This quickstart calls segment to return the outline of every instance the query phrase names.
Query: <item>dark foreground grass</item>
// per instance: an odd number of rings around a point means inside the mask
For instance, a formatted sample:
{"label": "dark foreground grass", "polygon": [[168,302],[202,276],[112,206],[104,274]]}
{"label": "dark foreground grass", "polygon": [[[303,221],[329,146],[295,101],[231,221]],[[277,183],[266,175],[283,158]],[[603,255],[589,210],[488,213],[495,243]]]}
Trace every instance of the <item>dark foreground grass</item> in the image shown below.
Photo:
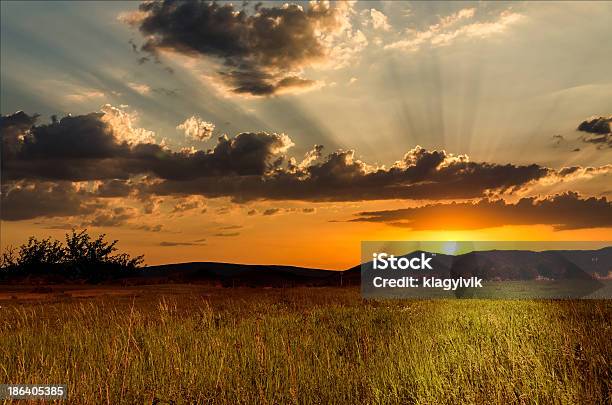
{"label": "dark foreground grass", "polygon": [[63,296],[44,302],[0,301],[0,383],[68,383],[68,404],[140,404],[165,403],[188,404],[353,404],[424,404],[489,403],[586,404],[611,403],[612,305],[609,301],[491,301],[475,300],[362,302],[357,289],[301,288],[282,290],[224,289],[179,286],[146,288],[134,298],[104,296],[80,300]]}

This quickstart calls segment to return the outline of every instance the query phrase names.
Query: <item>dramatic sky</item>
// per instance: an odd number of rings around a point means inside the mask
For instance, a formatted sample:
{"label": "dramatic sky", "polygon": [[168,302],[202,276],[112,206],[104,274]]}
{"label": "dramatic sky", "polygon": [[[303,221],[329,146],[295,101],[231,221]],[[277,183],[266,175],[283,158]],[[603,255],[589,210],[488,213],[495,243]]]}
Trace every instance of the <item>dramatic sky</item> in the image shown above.
{"label": "dramatic sky", "polygon": [[144,256],[147,264],[202,260],[344,268],[358,263],[361,240],[610,240],[612,236],[612,2],[298,2],[294,3],[58,2],[1,2],[1,246],[22,244],[30,235],[62,237],[70,228],[83,228],[118,239],[120,249]]}

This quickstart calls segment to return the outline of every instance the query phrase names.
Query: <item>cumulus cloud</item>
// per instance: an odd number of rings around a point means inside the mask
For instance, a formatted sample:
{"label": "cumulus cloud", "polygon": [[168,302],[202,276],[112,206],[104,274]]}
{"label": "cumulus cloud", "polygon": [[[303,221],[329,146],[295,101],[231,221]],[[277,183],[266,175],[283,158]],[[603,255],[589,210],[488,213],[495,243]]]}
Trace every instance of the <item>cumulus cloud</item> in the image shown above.
{"label": "cumulus cloud", "polygon": [[605,147],[612,148],[612,129],[611,131],[612,115],[607,117],[593,117],[580,123],[576,130],[587,133],[582,139],[584,142],[596,144],[600,147]]}
{"label": "cumulus cloud", "polygon": [[2,122],[14,129],[2,132],[3,144],[6,136],[14,146],[2,150],[3,165],[2,178],[6,180],[25,179],[88,180],[124,179],[140,174],[149,174],[166,179],[185,179],[222,174],[261,175],[282,162],[284,153],[294,144],[287,135],[261,132],[257,133],[241,133],[230,139],[226,136],[220,137],[212,150],[204,151],[199,150],[175,152],[149,141],[148,137],[127,136],[133,128],[119,109],[111,108],[105,112],[76,116],[67,116],[50,124],[34,125],[20,135],[14,136],[16,126],[11,123],[17,120],[13,116],[4,117]]}
{"label": "cumulus cloud", "polygon": [[385,31],[389,31],[391,28],[390,24],[389,24],[387,16],[383,13],[375,9],[370,9],[369,14],[370,20],[367,22],[372,24],[372,28]]}
{"label": "cumulus cloud", "polygon": [[[2,141],[13,145],[2,150],[2,181],[6,185],[46,182],[84,182],[88,184],[90,198],[135,198],[141,202],[145,213],[158,212],[164,195],[184,198],[175,207],[176,213],[201,207],[195,201],[202,197],[211,198],[228,197],[237,203],[258,200],[349,201],[399,199],[427,200],[471,199],[507,193],[524,192],[534,185],[604,176],[612,172],[612,165],[597,167],[576,166],[554,169],[535,164],[523,165],[475,162],[464,155],[457,155],[441,150],[428,150],[418,146],[409,151],[400,159],[388,167],[371,165],[356,157],[355,150],[338,150],[323,156],[323,146],[315,145],[300,162],[287,155],[294,142],[285,134],[245,132],[232,137],[221,136],[210,150],[173,151],[155,143],[130,142],[117,134],[117,125],[111,125],[101,112],[55,119],[51,123],[36,125],[35,118],[23,113],[2,117]],[[80,212],[81,206],[67,203],[73,212]],[[47,195],[39,193],[39,201],[44,201]],[[57,200],[52,192],[48,197]]]}
{"label": "cumulus cloud", "polygon": [[33,115],[31,116],[22,111],[19,111],[13,114],[5,116],[0,116],[0,130],[2,151],[2,157],[12,155],[16,153],[20,147],[26,135],[38,119],[38,115]]}
{"label": "cumulus cloud", "polygon": [[533,197],[523,198],[514,204],[499,200],[482,199],[474,203],[469,202],[442,204],[432,204],[419,207],[384,211],[360,212],[353,222],[379,222],[415,230],[423,230],[442,229],[446,230],[465,229],[477,229],[510,225],[532,225],[536,224],[551,225],[557,230],[562,230],[603,227],[612,227],[612,202],[604,198],[582,198],[579,194],[570,192],[542,198]]}
{"label": "cumulus cloud", "polygon": [[183,181],[166,180],[151,185],[150,192],[163,195],[179,193],[198,194],[209,197],[231,197],[236,201],[265,200],[345,201],[396,199],[429,199],[476,198],[491,190],[506,191],[515,190],[546,177],[556,171],[535,164],[523,166],[509,164],[503,165],[488,163],[470,162],[467,156],[450,154],[444,151],[429,151],[417,146],[390,168],[373,167],[355,157],[354,151],[341,151],[333,152],[320,161],[301,169],[293,165],[288,169],[274,169],[261,176],[224,176],[204,177]]}
{"label": "cumulus cloud", "polygon": [[441,46],[448,45],[460,38],[484,38],[501,33],[507,30],[510,26],[514,25],[522,19],[524,15],[507,10],[501,12],[497,19],[492,21],[476,22],[465,23],[465,21],[473,21],[476,11],[473,7],[468,9],[464,9],[445,17],[441,17],[438,23],[431,25],[426,29],[421,31],[412,29],[406,32],[407,38],[403,38],[386,45],[384,49],[398,49],[406,51],[417,51],[424,46]]}
{"label": "cumulus cloud", "polygon": [[195,116],[191,116],[182,123],[175,127],[179,130],[182,130],[185,134],[185,136],[191,139],[201,141],[205,141],[211,138],[215,127],[213,123],[205,121],[200,118]]}
{"label": "cumulus cloud", "polygon": [[155,136],[154,132],[141,128],[136,127],[135,123],[138,119],[138,115],[135,113],[127,111],[125,106],[116,107],[106,103],[101,109],[103,115],[100,116],[101,120],[109,125],[113,129],[113,134],[119,142],[125,142],[129,144],[146,143],[155,143]]}
{"label": "cumulus cloud", "polygon": [[350,3],[311,2],[306,6],[285,3],[266,7],[258,3],[252,13],[245,8],[239,9],[230,3],[202,2],[179,2],[167,0],[159,2],[147,2],[140,4],[139,11],[121,16],[122,20],[138,28],[146,39],[141,49],[154,55],[161,51],[170,51],[205,59],[216,63],[220,79],[234,92],[258,96],[274,94],[282,91],[313,86],[316,82],[301,76],[304,68],[330,61],[345,63],[348,55],[365,44],[362,32],[352,31],[349,16],[352,11]]}

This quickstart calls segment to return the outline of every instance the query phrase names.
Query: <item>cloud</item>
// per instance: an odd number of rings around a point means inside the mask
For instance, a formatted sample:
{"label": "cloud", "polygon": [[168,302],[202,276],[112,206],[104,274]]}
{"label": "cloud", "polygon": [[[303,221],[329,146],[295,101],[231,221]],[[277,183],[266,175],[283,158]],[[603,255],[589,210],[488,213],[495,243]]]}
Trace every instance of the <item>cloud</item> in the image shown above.
{"label": "cloud", "polygon": [[122,110],[107,105],[103,112],[77,116],[67,116],[50,124],[34,125],[25,130],[28,125],[17,123],[36,120],[32,117],[12,116],[2,117],[2,125],[8,127],[7,131],[2,130],[2,142],[10,146],[2,148],[2,180],[31,179],[70,180],[74,181],[87,180],[123,179],[140,174],[151,174],[159,178],[181,180],[221,174],[226,175],[263,175],[266,171],[282,162],[283,155],[293,144],[290,138],[284,134],[264,133],[241,133],[230,139],[225,136],[218,138],[216,146],[210,151],[174,152],[160,145],[150,142],[150,137],[134,129],[129,118]]}
{"label": "cloud", "polygon": [[427,45],[432,47],[448,45],[460,38],[484,38],[504,32],[511,26],[523,19],[523,15],[506,10],[501,13],[495,21],[473,22],[468,24],[460,25],[464,20],[473,20],[476,10],[473,8],[461,10],[446,17],[441,17],[437,23],[429,26],[426,30],[407,30],[408,39],[403,38],[386,45],[384,49],[397,49],[407,51],[417,51]]}
{"label": "cloud", "polygon": [[565,141],[565,138],[562,136],[564,135],[556,134],[552,136],[553,144],[554,146],[558,146]]}
{"label": "cloud", "polygon": [[62,217],[91,214],[103,206],[88,198],[86,193],[70,182],[51,183],[45,182],[37,183],[20,183],[8,185],[4,184],[2,188],[1,199],[1,219],[7,221],[13,221],[30,219],[40,217]]}
{"label": "cloud", "polygon": [[168,241],[163,241],[159,243],[159,246],[165,247],[169,247],[190,246],[198,246],[205,245],[204,241],[200,240],[202,241],[188,242]]}
{"label": "cloud", "polygon": [[[50,124],[40,125],[33,125],[15,138],[14,131],[17,127],[13,124],[8,132],[2,131],[3,146],[7,141],[12,147],[2,148],[2,180],[13,179],[38,178],[60,180],[86,180],[100,178],[122,178],[126,176],[120,169],[111,165],[98,164],[101,162],[123,156],[129,151],[128,143],[118,141],[111,126],[101,118],[105,113],[92,113],[84,115],[63,117],[60,121],[54,118]],[[2,117],[2,122],[13,123],[15,116]],[[27,117],[32,120],[36,120],[35,116]]]}
{"label": "cloud", "polygon": [[[287,3],[265,7],[258,3],[252,13],[245,8],[239,9],[230,3],[202,2],[180,2],[168,1],[142,3],[137,12],[122,15],[121,20],[138,28],[146,40],[141,49],[156,56],[159,51],[170,51],[204,59],[217,65],[219,77],[232,92],[258,96],[274,94],[282,91],[313,86],[315,81],[301,77],[303,69],[331,60],[341,61],[363,41],[363,34],[351,30],[349,15],[352,11],[350,3],[340,2],[332,5],[327,2],[313,2],[306,6]],[[350,42],[352,46],[344,47],[340,39]]]}
{"label": "cloud", "polygon": [[116,139],[120,142],[125,142],[131,145],[139,143],[155,143],[155,136],[154,132],[141,128],[135,127],[135,123],[138,119],[138,115],[127,111],[125,106],[116,107],[106,103],[101,109],[102,115],[100,116],[101,120],[110,126]]}
{"label": "cloud", "polygon": [[150,93],[152,89],[151,88],[151,87],[145,84],[132,82],[128,82],[127,85],[133,90],[138,93],[142,95],[146,95]]}
{"label": "cloud", "polygon": [[67,94],[65,97],[68,100],[72,102],[82,102],[91,99],[102,98],[106,95],[102,92],[97,90],[89,89],[83,89],[76,93]]}
{"label": "cloud", "polygon": [[175,205],[170,213],[181,213],[195,209],[204,207],[204,202],[199,197],[195,196],[191,196],[183,199],[176,204]]}
{"label": "cloud", "polygon": [[136,225],[132,226],[133,229],[142,230],[149,232],[161,232],[164,228],[162,224],[151,225],[145,224],[141,224],[143,225]]}
{"label": "cloud", "polygon": [[262,215],[267,216],[271,216],[276,214],[281,210],[277,208],[269,208],[264,211]]}
{"label": "cloud", "polygon": [[22,111],[19,111],[13,114],[5,116],[4,115],[0,116],[0,132],[2,149],[0,152],[2,153],[2,157],[7,156],[14,155],[18,150],[20,148],[25,136],[36,122],[39,116],[35,114],[31,116]]}
{"label": "cloud", "polygon": [[352,222],[380,222],[395,226],[404,227],[416,230],[423,230],[442,229],[446,230],[465,229],[478,229],[510,225],[551,225],[557,230],[563,230],[604,227],[612,227],[612,202],[604,198],[583,198],[577,193],[570,192],[542,198],[531,197],[522,199],[514,204],[499,200],[483,199],[474,203],[469,202],[444,204],[437,203],[419,207],[384,211],[361,212]]}
{"label": "cloud", "polygon": [[221,230],[232,230],[240,229],[244,228],[240,225],[229,225],[218,228]]}
{"label": "cloud", "polygon": [[[164,196],[196,199],[200,197],[213,198],[228,197],[235,202],[262,200],[328,201],[352,201],[402,199],[423,200],[470,199],[525,191],[538,184],[549,184],[608,175],[612,170],[612,165],[597,167],[567,167],[556,170],[535,164],[525,165],[473,162],[468,156],[415,147],[390,166],[373,166],[358,158],[354,150],[338,150],[323,156],[323,146],[315,145],[300,162],[287,155],[294,142],[285,134],[245,132],[232,137],[224,136],[218,138],[215,146],[208,150],[175,151],[155,143],[140,143],[134,138],[130,141],[116,133],[127,130],[125,125],[112,124],[104,118],[109,111],[55,119],[50,124],[35,125],[35,118],[22,113],[2,118],[2,141],[12,145],[2,150],[2,181],[6,185],[42,182],[88,182],[90,198],[132,197],[139,200],[145,213],[158,212]],[[199,207],[185,200],[175,206],[175,213]],[[113,108],[110,114],[119,114]]]}
{"label": "cloud", "polygon": [[110,198],[117,197],[126,197],[136,191],[131,182],[123,180],[112,179],[112,180],[100,181],[96,190],[96,195],[100,197]]}
{"label": "cloud", "polygon": [[612,116],[607,117],[593,117],[580,123],[576,130],[589,134],[582,137],[583,142],[596,144],[600,147],[612,147],[612,129],[611,131]]}
{"label": "cloud", "polygon": [[612,121],[612,116],[608,117],[592,117],[591,119],[583,121],[577,128],[577,130],[589,133],[600,134],[607,134],[611,132],[611,128],[610,124]]}
{"label": "cloud", "polygon": [[184,131],[186,137],[190,138],[194,140],[203,141],[210,139],[216,126],[213,123],[205,121],[200,118],[195,116],[191,116],[182,123],[177,126],[176,129]]}
{"label": "cloud", "polygon": [[370,9],[369,11],[370,17],[370,21],[373,28],[378,30],[389,31],[391,28],[390,24],[389,24],[387,16],[383,13],[375,9]]}
{"label": "cloud", "polygon": [[[2,184],[1,202],[1,220],[6,221],[17,221],[38,218],[56,218],[71,217],[69,223],[77,224],[81,227],[106,227],[127,226],[133,229],[139,229],[154,232],[162,231],[162,225],[145,224],[141,222],[135,223],[133,220],[140,217],[138,209],[124,204],[124,200],[119,200],[135,192],[132,182],[106,182],[99,185],[97,189],[86,182],[79,182],[61,181],[57,182],[39,181],[20,181]],[[125,192],[124,187],[128,187],[130,192]]]}
{"label": "cloud", "polygon": [[212,236],[221,237],[233,237],[238,236],[241,234],[238,232],[218,232],[220,233],[216,233]]}
{"label": "cloud", "polygon": [[81,225],[84,227],[114,227],[122,225],[128,222],[128,221],[136,216],[135,209],[124,207],[115,207],[103,212],[98,213]]}
{"label": "cloud", "polygon": [[149,192],[161,195],[181,193],[202,195],[208,197],[231,197],[238,202],[257,200],[349,201],[396,199],[431,199],[478,198],[490,191],[506,192],[519,189],[557,173],[552,169],[537,165],[519,165],[472,162],[464,155],[453,155],[443,151],[429,151],[417,146],[390,168],[371,166],[355,157],[355,151],[338,151],[331,153],[319,162],[314,162],[303,169],[291,164],[288,169],[279,168],[272,169],[260,176],[224,176],[204,177],[182,181],[161,181],[151,185]]}

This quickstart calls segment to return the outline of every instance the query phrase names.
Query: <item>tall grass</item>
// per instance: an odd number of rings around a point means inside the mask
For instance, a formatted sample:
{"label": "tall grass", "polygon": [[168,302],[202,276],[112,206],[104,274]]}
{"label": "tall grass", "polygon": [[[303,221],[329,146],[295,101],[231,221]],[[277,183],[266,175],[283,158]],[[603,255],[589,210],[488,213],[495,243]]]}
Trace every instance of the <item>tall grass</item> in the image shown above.
{"label": "tall grass", "polygon": [[44,304],[0,303],[0,383],[67,383],[69,403],[92,404],[174,403],[179,404],[290,404],[401,403],[405,404],[508,403],[609,403],[611,398],[612,306],[608,301],[559,302],[469,300],[365,302],[354,289],[300,288],[288,290],[216,289],[173,295],[154,290],[132,299],[105,297],[83,300],[64,300]]}

